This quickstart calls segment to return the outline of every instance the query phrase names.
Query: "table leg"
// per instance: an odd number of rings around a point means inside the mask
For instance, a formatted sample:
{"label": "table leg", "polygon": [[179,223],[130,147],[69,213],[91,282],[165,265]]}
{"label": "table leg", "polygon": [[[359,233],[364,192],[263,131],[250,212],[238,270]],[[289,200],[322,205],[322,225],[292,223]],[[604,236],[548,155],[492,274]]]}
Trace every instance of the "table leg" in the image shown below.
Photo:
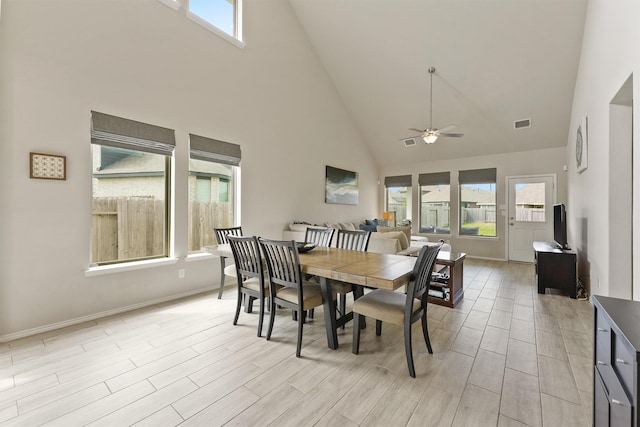
{"label": "table leg", "polygon": [[221,256],[219,257],[220,261],[220,273],[221,275],[220,280],[220,284],[218,296],[218,300],[222,298],[225,280],[225,276],[224,272],[226,257]]}
{"label": "table leg", "polygon": [[338,347],[337,329],[336,310],[335,302],[332,296],[330,280],[320,276],[320,284],[323,297],[323,304],[328,347],[332,349],[337,349]]}

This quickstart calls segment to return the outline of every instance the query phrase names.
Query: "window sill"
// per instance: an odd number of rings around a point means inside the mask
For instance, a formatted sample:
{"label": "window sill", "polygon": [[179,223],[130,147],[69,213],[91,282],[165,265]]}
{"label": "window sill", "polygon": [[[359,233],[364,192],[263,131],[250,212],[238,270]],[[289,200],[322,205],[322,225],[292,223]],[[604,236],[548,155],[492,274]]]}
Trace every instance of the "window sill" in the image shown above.
{"label": "window sill", "polygon": [[175,0],[158,0],[162,3],[167,6],[176,11],[179,10],[180,6],[180,4]]}
{"label": "window sill", "polygon": [[499,237],[495,236],[489,236],[469,235],[460,235],[456,236],[456,239],[460,239],[479,240],[493,240],[497,241],[501,240]]}
{"label": "window sill", "polygon": [[243,49],[245,46],[244,42],[234,37],[219,29],[213,25],[196,15],[190,12],[191,11],[186,11],[187,18],[200,25],[206,29],[220,37],[239,48]]}
{"label": "window sill", "polygon": [[136,270],[151,268],[160,266],[176,264],[178,260],[177,258],[161,258],[151,260],[137,261],[124,263],[89,267],[85,272],[85,276],[90,277]]}
{"label": "window sill", "polygon": [[187,262],[193,262],[205,260],[217,259],[218,257],[212,254],[204,252],[195,252],[188,254],[188,255],[185,260]]}

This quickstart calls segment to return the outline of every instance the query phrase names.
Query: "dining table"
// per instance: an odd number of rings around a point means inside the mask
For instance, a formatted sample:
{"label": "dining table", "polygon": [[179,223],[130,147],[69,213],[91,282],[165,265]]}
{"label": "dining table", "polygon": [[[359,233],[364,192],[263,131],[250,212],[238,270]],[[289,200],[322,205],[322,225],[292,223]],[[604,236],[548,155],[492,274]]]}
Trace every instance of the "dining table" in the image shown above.
{"label": "dining table", "polygon": [[[299,255],[302,274],[318,276],[323,298],[323,308],[327,337],[328,347],[332,349],[338,349],[338,328],[353,319],[353,313],[347,313],[337,317],[336,303],[332,296],[331,281],[341,281],[364,287],[382,289],[393,291],[407,284],[417,258],[402,255],[386,254],[327,247],[315,247],[314,249]],[[225,244],[202,247],[203,251],[219,256],[232,257],[230,246]]]}

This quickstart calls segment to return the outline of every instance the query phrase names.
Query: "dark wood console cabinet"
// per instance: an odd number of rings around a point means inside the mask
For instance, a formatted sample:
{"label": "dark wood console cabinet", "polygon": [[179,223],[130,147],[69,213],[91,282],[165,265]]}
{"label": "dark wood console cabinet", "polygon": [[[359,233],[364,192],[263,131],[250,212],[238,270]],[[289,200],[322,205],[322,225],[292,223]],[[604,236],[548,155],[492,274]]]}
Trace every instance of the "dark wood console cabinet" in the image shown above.
{"label": "dark wood console cabinet", "polygon": [[571,298],[576,299],[577,287],[576,260],[577,262],[575,251],[558,249],[553,243],[545,242],[533,242],[533,246],[535,253],[535,265],[537,280],[538,293],[544,293],[546,288],[560,289],[567,292]]}
{"label": "dark wood console cabinet", "polygon": [[640,319],[640,302],[600,296],[594,296],[592,300],[594,307],[594,338],[593,423],[594,427],[609,426],[640,427],[640,420],[638,416],[638,385],[640,380],[638,366],[640,343],[640,330],[638,326]]}

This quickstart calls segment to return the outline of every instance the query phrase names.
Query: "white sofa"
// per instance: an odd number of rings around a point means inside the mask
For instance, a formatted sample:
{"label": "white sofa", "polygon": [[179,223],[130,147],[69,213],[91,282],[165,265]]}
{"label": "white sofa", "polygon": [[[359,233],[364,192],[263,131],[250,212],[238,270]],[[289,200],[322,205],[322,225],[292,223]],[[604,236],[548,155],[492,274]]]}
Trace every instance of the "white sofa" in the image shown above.
{"label": "white sofa", "polygon": [[[411,227],[386,227],[378,226],[378,232],[372,232],[368,247],[368,252],[405,255],[414,255],[419,252],[422,246],[429,243],[427,238],[422,238],[415,242],[411,240]],[[307,227],[326,228],[332,228],[348,230],[358,230],[359,224],[352,223],[325,223],[321,225],[314,225],[298,223],[290,223],[288,229],[283,231],[283,240],[294,240],[300,242],[304,241],[306,231]],[[336,232],[331,246],[335,246]]]}

